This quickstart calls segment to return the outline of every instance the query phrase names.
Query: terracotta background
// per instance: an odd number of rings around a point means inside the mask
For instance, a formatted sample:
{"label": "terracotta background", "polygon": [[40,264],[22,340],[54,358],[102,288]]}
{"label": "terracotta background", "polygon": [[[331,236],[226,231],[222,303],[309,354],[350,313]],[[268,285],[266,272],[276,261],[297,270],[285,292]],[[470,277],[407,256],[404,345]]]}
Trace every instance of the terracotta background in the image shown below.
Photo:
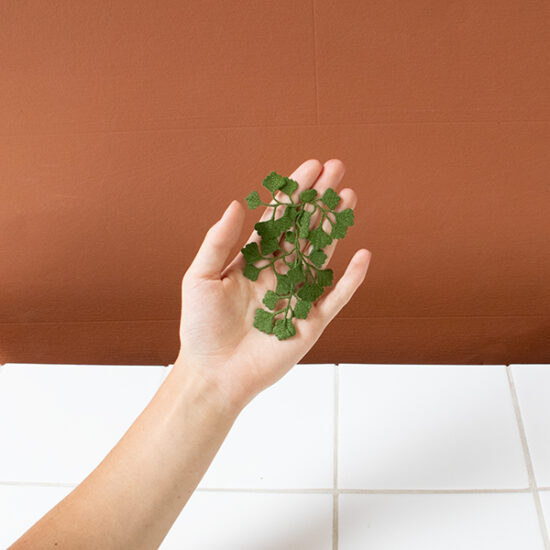
{"label": "terracotta background", "polygon": [[[0,9],[0,362],[168,364],[177,357],[180,280],[207,230],[233,198],[243,199],[272,169],[287,175],[306,158],[341,158],[347,166],[345,184],[358,190],[357,223],[336,253],[333,267],[339,277],[353,250],[365,245],[374,252],[366,283],[303,361],[315,362],[480,363],[550,362],[550,3],[546,0],[452,1],[431,0],[195,1],[2,1]],[[243,239],[258,215],[250,211]]]}

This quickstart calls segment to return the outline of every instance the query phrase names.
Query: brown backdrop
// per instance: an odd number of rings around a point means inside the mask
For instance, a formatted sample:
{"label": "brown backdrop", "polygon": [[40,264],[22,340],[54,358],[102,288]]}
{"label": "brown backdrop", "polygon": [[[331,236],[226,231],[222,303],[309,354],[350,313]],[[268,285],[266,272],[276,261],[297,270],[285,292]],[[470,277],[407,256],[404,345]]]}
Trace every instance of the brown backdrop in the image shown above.
{"label": "brown backdrop", "polygon": [[[358,191],[357,223],[336,253],[334,267],[338,277],[354,249],[365,246],[374,252],[366,283],[304,360],[312,362],[489,363],[550,362],[550,4],[547,0],[451,1],[430,0],[196,1],[51,1],[5,0],[0,5],[0,362],[117,363],[169,364],[177,355],[180,280],[208,228],[233,198],[242,199],[272,169],[287,175],[306,158],[341,158],[347,166],[346,183]],[[243,239],[257,216],[250,211]]]}

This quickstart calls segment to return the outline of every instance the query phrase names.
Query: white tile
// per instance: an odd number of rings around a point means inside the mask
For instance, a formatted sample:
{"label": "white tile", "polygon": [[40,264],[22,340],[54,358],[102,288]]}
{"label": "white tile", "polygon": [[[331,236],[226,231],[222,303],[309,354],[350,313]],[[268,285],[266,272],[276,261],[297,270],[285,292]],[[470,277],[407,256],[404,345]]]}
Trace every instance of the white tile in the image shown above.
{"label": "white tile", "polygon": [[197,492],[190,499],[161,546],[162,550],[180,550],[184,548],[197,550],[332,550],[332,495],[324,494],[281,494],[224,492]]}
{"label": "white tile", "polygon": [[340,488],[391,489],[465,489],[488,488],[528,488],[528,478],[505,367],[498,366],[404,365],[340,365],[339,370],[339,417],[338,484]]}
{"label": "white tile", "polygon": [[73,489],[66,487],[48,487],[0,485],[0,548],[6,548],[14,542],[26,531],[69,493]]}
{"label": "white tile", "polygon": [[276,383],[256,396],[240,414],[202,481],[199,487],[220,488],[329,488],[333,486],[334,397],[334,365],[297,365]]}
{"label": "white tile", "polygon": [[168,375],[169,375],[172,370],[174,365],[172,364],[170,364],[163,368],[162,375],[162,380],[164,381]]}
{"label": "white tile", "polygon": [[547,531],[550,532],[550,490],[545,490],[543,491],[539,491],[540,498],[545,521],[546,525]]}
{"label": "white tile", "polygon": [[550,487],[550,365],[513,365],[511,369],[515,387],[517,392],[520,409],[534,470],[537,485]]}
{"label": "white tile", "polygon": [[150,400],[160,385],[163,367],[152,366],[26,365],[3,365],[0,380],[0,481],[47,482],[78,483],[98,464],[116,443]]}
{"label": "white tile", "polygon": [[528,493],[488,494],[348,494],[339,496],[339,550],[424,550],[428,549],[463,550],[543,550],[544,546],[532,494]]}

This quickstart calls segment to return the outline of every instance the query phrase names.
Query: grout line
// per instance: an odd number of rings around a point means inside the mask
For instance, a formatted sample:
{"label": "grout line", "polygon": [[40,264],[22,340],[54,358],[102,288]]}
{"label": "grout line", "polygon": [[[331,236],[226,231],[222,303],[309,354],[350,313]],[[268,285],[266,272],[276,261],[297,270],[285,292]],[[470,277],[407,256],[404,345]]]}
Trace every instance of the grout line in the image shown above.
{"label": "grout line", "polygon": [[531,492],[531,488],[523,488],[515,489],[511,488],[509,489],[388,489],[384,490],[372,489],[340,489],[336,492],[340,494],[397,494],[395,495],[404,494],[498,494],[521,493],[527,493]]}
{"label": "grout line", "polygon": [[337,492],[334,492],[333,497],[333,527],[332,550],[338,550],[339,540],[339,496]]}
{"label": "grout line", "polygon": [[165,128],[145,128],[101,130],[54,132],[11,132],[0,134],[0,138],[38,136],[43,137],[76,135],[115,134],[133,134],[146,133],[211,131],[236,129],[295,128],[304,128],[320,126],[327,127],[349,126],[354,127],[381,125],[449,124],[489,124],[493,125],[527,123],[537,123],[548,124],[550,120],[540,119],[498,119],[493,120],[421,120],[405,121],[399,120],[381,121],[328,123],[310,124],[306,123],[300,124],[261,124],[218,126],[200,126]]}
{"label": "grout line", "polygon": [[489,489],[385,489],[341,489],[319,488],[288,488],[284,489],[256,488],[198,488],[197,491],[206,492],[232,492],[282,494],[332,494],[336,496],[344,494],[387,494],[391,495],[412,494],[432,494],[436,495],[459,494],[522,494],[531,493],[533,489],[527,488]]}
{"label": "grout line", "polygon": [[314,62],[314,81],[315,89],[316,111],[316,124],[319,125],[320,123],[319,111],[318,74],[318,65],[317,42],[316,24],[315,7],[315,0],[312,0],[312,13],[313,35]]}
{"label": "grout line", "polygon": [[333,475],[333,487],[336,491],[338,487],[338,460],[339,424],[339,364],[335,364],[334,367],[334,426],[333,449],[333,464],[334,468]]}
{"label": "grout line", "polygon": [[[198,487],[195,491],[199,492],[224,493],[228,492],[270,494],[331,494],[337,496],[341,494],[393,494],[397,495],[404,494],[495,494],[528,493],[532,492],[532,488],[486,489],[377,489],[344,489],[322,488],[284,488],[280,489],[270,488],[204,488]],[[50,482],[18,481],[0,481],[0,486],[22,486],[45,487],[65,487],[74,488],[79,485],[72,483]]]}
{"label": "grout line", "polygon": [[330,488],[288,488],[284,489],[262,488],[197,488],[196,491],[203,492],[235,492],[250,493],[273,494],[333,494],[334,490]]}
{"label": "grout line", "polygon": [[550,542],[543,512],[539,493],[536,484],[535,475],[526,435],[525,429],[520,409],[518,397],[510,367],[508,366],[506,369],[513,405],[518,427],[530,484],[530,489],[532,493],[536,509],[543,541],[546,550],[550,550]]}
{"label": "grout line", "polygon": [[333,474],[333,488],[334,492],[333,497],[333,550],[338,550],[339,538],[339,507],[338,484],[338,453],[339,431],[339,364],[334,364],[334,421],[333,456],[333,465],[334,469]]}

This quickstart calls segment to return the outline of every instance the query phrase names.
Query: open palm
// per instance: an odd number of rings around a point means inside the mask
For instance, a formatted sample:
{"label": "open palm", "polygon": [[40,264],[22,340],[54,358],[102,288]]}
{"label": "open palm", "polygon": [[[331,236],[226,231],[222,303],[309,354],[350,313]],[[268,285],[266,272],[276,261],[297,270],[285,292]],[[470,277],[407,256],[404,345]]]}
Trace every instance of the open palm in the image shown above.
{"label": "open palm", "polygon": [[[180,327],[180,350],[177,362],[182,362],[201,376],[213,379],[229,393],[242,396],[246,402],[259,392],[279,379],[308,352],[328,324],[349,300],[365,277],[371,254],[366,248],[356,252],[343,275],[333,289],[315,303],[306,319],[295,319],[296,335],[283,341],[261,332],[253,326],[255,310],[260,306],[266,290],[276,288],[275,275],[271,269],[262,270],[257,281],[253,282],[243,275],[244,259],[240,252],[228,264],[228,256],[239,238],[245,215],[243,206],[234,200],[219,221],[209,229],[197,254],[182,280],[182,311]],[[315,159],[301,164],[290,177],[300,184],[294,195],[308,188],[315,188],[321,196],[327,188],[337,188],[344,174],[344,167],[340,160],[329,160],[324,165]],[[339,191],[342,200],[337,210],[354,207],[358,198],[350,188]],[[328,264],[336,246],[335,240],[325,251]],[[259,235],[254,230],[247,242],[260,241]],[[268,219],[272,210],[267,208],[260,220]],[[281,192],[275,198],[282,200]],[[283,249],[289,244],[281,243]]]}

